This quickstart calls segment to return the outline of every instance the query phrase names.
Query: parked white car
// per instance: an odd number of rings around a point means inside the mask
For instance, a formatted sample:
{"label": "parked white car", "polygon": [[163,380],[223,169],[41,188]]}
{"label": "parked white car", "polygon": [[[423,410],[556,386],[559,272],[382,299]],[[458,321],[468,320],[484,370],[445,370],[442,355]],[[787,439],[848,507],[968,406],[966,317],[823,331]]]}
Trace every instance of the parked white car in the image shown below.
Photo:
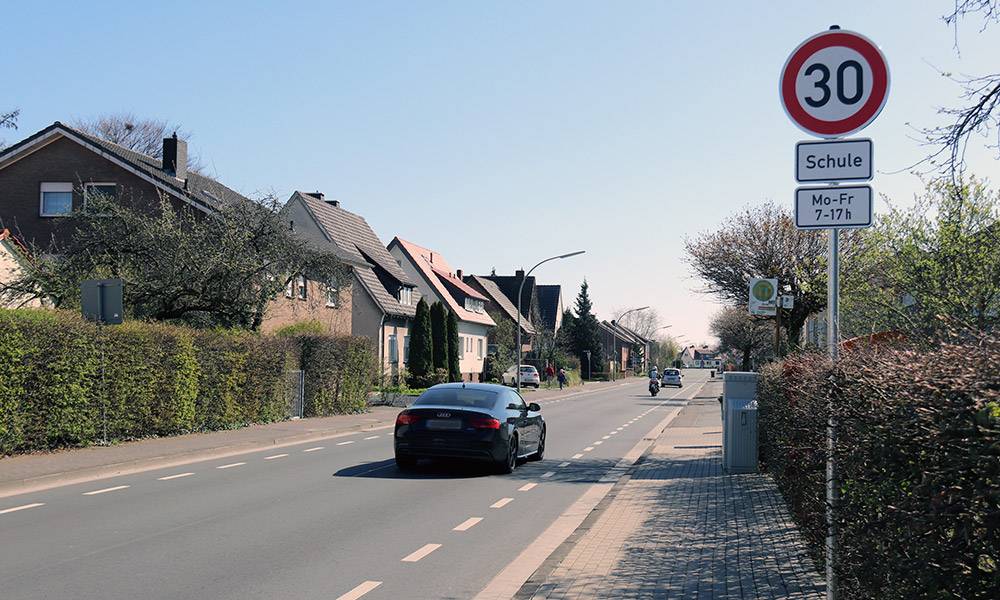
{"label": "parked white car", "polygon": [[[528,365],[521,365],[520,382],[522,387],[533,387],[537,389],[540,385],[540,376],[535,366]],[[504,385],[515,386],[515,373],[517,365],[511,367],[502,374],[502,382]]]}

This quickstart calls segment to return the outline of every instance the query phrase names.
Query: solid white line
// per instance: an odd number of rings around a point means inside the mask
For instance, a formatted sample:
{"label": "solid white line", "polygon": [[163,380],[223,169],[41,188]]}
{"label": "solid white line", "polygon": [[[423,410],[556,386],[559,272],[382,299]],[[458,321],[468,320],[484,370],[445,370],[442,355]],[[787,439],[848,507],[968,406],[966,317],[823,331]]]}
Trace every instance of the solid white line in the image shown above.
{"label": "solid white line", "polygon": [[325,447],[323,446],[316,446],[318,447],[314,447],[303,450],[304,453],[308,453],[317,451],[325,449]]}
{"label": "solid white line", "polygon": [[376,435],[374,436],[365,437],[364,440],[370,440],[375,439],[381,436]]}
{"label": "solid white line", "polygon": [[92,491],[83,493],[83,495],[95,495],[119,490],[129,488],[129,485],[121,485]]}
{"label": "solid white line", "polygon": [[0,514],[3,514],[15,512],[32,508],[43,506],[46,504],[42,503],[32,503],[28,504],[19,506],[6,509],[0,510]]}
{"label": "solid white line", "polygon": [[382,582],[378,581],[365,581],[348,592],[338,597],[336,600],[356,600],[362,596],[380,586]]}
{"label": "solid white line", "polygon": [[570,458],[574,459],[578,459],[582,457],[584,455],[581,453],[577,453]]}
{"label": "solid white line", "polygon": [[462,523],[457,526],[453,528],[453,531],[465,531],[469,529],[477,524],[484,519],[480,517],[472,517],[462,522]]}
{"label": "solid white line", "polygon": [[518,491],[529,491],[538,485],[537,483],[531,482],[533,483],[528,483],[519,488],[518,487]]}
{"label": "solid white line", "polygon": [[499,500],[490,506],[490,508],[501,508],[505,506],[514,500],[513,498],[507,497]]}
{"label": "solid white line", "polygon": [[348,441],[342,442],[337,443],[336,445],[341,446],[345,445],[352,444],[354,443],[353,439],[352,441]]}
{"label": "solid white line", "polygon": [[593,446],[589,446],[583,449],[584,452],[589,452],[595,449],[594,448]]}
{"label": "solid white line", "polygon": [[181,478],[194,475],[192,471],[163,477],[158,478],[159,481],[165,481],[174,479]]}
{"label": "solid white line", "polygon": [[403,562],[417,562],[442,546],[440,544],[427,544],[400,560]]}
{"label": "solid white line", "polygon": [[565,467],[570,465],[570,462],[568,461],[564,461],[557,466],[561,467]]}
{"label": "solid white line", "polygon": [[215,467],[218,469],[226,469],[245,465],[247,463],[243,462],[237,462],[219,466]]}
{"label": "solid white line", "polygon": [[286,453],[281,453],[283,454],[279,454],[270,456],[264,458],[264,460],[269,460],[276,459],[284,457],[286,457],[289,455]]}
{"label": "solid white line", "polygon": [[555,473],[556,472],[550,471],[541,475],[541,478],[548,478],[552,477]]}

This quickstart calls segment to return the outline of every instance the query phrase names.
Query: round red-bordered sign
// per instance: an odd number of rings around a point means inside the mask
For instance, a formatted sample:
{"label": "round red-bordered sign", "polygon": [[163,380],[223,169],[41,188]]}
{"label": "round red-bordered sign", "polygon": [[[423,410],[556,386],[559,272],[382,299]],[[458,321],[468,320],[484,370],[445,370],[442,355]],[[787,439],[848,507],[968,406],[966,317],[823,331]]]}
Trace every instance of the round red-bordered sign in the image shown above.
{"label": "round red-bordered sign", "polygon": [[[871,40],[857,33],[843,30],[828,30],[815,35],[802,42],[790,55],[783,68],[779,84],[779,94],[784,108],[789,117],[799,128],[817,137],[832,138],[846,136],[861,130],[876,118],[887,101],[890,79],[888,66],[883,54]],[[824,113],[836,116],[824,118]],[[804,94],[802,89],[807,89],[810,94]]]}

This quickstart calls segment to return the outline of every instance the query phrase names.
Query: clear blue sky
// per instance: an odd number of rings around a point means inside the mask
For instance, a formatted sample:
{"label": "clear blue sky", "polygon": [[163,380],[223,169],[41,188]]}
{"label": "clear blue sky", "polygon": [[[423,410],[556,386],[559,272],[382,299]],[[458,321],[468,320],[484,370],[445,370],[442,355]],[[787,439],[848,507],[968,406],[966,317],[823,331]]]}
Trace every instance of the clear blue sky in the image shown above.
{"label": "clear blue sky", "polygon": [[[0,106],[22,109],[19,132],[2,132],[9,143],[54,121],[121,111],[178,122],[194,134],[190,145],[222,182],[245,193],[272,192],[286,198],[294,189],[320,190],[366,217],[386,243],[396,234],[439,251],[465,272],[509,271],[555,253],[586,249],[586,256],[547,265],[538,274],[543,281],[563,284],[568,305],[586,276],[600,317],[609,318],[615,309],[649,304],[692,343],[709,339],[707,323],[715,309],[681,259],[683,237],[714,228],[729,213],[767,198],[792,204],[792,146],[803,137],[785,117],[777,97],[777,75],[788,53],[803,39],[835,23],[868,35],[880,45],[891,63],[892,89],[886,110],[864,134],[875,139],[877,169],[899,170],[923,155],[906,124],[936,124],[936,106],[954,104],[960,91],[929,66],[973,74],[997,71],[1000,26],[981,33],[978,18],[961,29],[961,57],[953,49],[953,32],[939,20],[952,0],[912,2],[573,2],[78,2],[15,3],[5,8],[1,31],[5,49]],[[880,174],[873,185],[894,202],[907,203],[922,185],[915,176]],[[990,176],[998,164],[983,150],[972,159],[978,173]]]}

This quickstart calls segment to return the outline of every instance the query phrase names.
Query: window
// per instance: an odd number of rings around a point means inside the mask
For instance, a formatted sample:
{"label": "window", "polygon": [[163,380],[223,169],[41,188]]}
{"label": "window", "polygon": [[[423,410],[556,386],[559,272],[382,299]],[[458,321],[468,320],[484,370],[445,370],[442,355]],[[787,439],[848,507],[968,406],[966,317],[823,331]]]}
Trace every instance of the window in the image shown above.
{"label": "window", "polygon": [[299,275],[296,279],[297,288],[297,295],[299,299],[305,300],[307,297],[307,288],[306,279],[303,275]]}
{"label": "window", "polygon": [[73,206],[73,187],[71,183],[42,182],[40,190],[40,216],[46,217],[63,216],[71,214]]}
{"label": "window", "polygon": [[465,309],[472,312],[481,313],[484,311],[484,304],[482,300],[475,299],[466,297],[464,302],[465,306]]}
{"label": "window", "polygon": [[328,284],[324,286],[326,302],[326,307],[338,307],[340,304],[340,295],[339,288],[332,284]]}
{"label": "window", "polygon": [[407,334],[405,337],[404,335],[403,359],[404,364],[408,364],[408,359],[410,342],[410,338]]}
{"label": "window", "polygon": [[472,341],[473,341],[471,337],[467,337],[465,338],[466,344],[466,353],[471,353],[472,351]]}
{"label": "window", "polygon": [[293,277],[287,281],[285,289],[285,296],[288,298],[293,298],[295,294],[294,289],[295,282],[295,278]]}
{"label": "window", "polygon": [[465,350],[465,339],[467,339],[463,336],[459,336],[459,346],[460,344],[459,355],[460,357],[464,356]]}
{"label": "window", "polygon": [[397,334],[392,334],[388,336],[389,344],[389,358],[390,362],[395,364],[399,362],[398,353],[398,349]]}
{"label": "window", "polygon": [[413,288],[408,286],[404,286],[399,289],[398,296],[398,301],[403,305],[413,305],[412,296]]}
{"label": "window", "polygon": [[477,339],[477,359],[482,359],[483,357],[483,342],[484,342],[482,338],[478,338],[480,339]]}
{"label": "window", "polygon": [[117,200],[117,187],[115,183],[84,183],[84,203],[97,198],[102,198],[108,200]]}

